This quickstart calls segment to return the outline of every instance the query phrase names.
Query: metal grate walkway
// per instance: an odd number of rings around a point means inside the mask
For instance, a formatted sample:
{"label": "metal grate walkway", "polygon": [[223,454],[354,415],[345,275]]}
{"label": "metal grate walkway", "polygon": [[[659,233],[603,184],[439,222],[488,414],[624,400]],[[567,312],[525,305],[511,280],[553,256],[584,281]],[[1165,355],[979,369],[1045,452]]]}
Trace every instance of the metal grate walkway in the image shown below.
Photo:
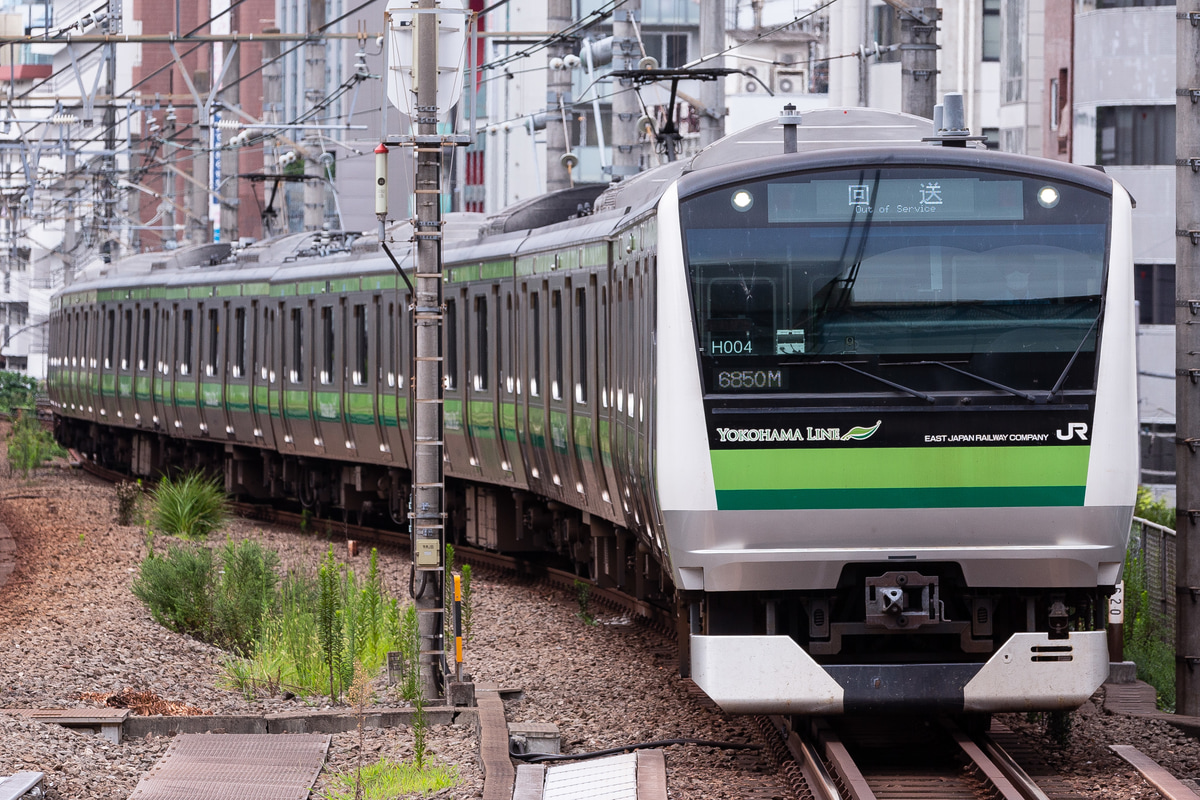
{"label": "metal grate walkway", "polygon": [[324,762],[331,738],[324,734],[181,734],[175,738],[163,756],[148,775],[144,776],[130,796],[132,800],[306,800]]}

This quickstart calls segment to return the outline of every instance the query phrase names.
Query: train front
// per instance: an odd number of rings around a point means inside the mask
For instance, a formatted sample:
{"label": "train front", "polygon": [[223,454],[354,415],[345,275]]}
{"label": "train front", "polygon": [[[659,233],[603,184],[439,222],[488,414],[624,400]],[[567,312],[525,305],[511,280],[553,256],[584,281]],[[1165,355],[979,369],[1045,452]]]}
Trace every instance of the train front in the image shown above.
{"label": "train front", "polygon": [[1064,709],[1080,705],[1107,676],[1106,600],[1120,577],[1136,489],[1137,445],[1130,201],[1125,191],[1100,172],[1052,162],[959,148],[928,147],[793,155],[686,174],[659,204],[657,478],[674,580],[689,610],[691,676],[727,712],[832,713],[942,709],[951,712]]}

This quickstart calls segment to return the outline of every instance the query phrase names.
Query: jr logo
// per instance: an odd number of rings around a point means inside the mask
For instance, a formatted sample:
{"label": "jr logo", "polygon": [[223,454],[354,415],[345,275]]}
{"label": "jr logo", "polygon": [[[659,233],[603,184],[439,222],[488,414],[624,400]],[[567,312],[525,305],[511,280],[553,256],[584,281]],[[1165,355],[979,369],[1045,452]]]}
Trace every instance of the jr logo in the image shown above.
{"label": "jr logo", "polygon": [[1061,430],[1056,430],[1056,435],[1059,440],[1066,441],[1072,440],[1077,435],[1082,441],[1088,441],[1087,433],[1088,425],[1085,423],[1072,422],[1068,423],[1066,433]]}

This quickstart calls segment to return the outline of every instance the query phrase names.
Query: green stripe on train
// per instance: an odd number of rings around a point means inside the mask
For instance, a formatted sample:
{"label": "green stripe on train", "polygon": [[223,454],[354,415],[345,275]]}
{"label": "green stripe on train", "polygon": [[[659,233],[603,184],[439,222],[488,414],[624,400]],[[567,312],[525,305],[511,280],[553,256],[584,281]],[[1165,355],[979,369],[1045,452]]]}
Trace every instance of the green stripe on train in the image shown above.
{"label": "green stripe on train", "polygon": [[881,448],[847,450],[803,449],[713,451],[712,458],[718,506],[722,510],[802,508],[881,508],[1079,505],[1083,503],[1090,447],[1044,447]]}

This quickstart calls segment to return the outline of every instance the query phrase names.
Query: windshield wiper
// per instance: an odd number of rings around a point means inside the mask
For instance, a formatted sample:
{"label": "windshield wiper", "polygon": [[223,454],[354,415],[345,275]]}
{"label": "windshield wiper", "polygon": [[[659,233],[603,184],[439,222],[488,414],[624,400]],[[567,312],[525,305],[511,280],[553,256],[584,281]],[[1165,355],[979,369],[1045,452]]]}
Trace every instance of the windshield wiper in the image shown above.
{"label": "windshield wiper", "polygon": [[1060,393],[1062,387],[1079,354],[1098,323],[1099,317],[1097,316],[1087,330],[1081,340],[1053,387],[1044,398],[1043,402],[1048,402]]}
{"label": "windshield wiper", "polygon": [[939,366],[1006,392],[1034,403],[1045,402],[1046,398],[1042,398],[1027,392],[1005,385],[982,376],[953,366],[941,361],[921,361],[917,362],[895,362],[895,366],[915,366],[930,365]]}
{"label": "windshield wiper", "polygon": [[805,361],[803,362],[782,362],[780,366],[832,365],[842,367],[858,374],[865,376],[899,391],[906,393],[930,403],[936,402],[935,398],[930,395],[887,379],[875,374],[862,370],[840,361]]}

